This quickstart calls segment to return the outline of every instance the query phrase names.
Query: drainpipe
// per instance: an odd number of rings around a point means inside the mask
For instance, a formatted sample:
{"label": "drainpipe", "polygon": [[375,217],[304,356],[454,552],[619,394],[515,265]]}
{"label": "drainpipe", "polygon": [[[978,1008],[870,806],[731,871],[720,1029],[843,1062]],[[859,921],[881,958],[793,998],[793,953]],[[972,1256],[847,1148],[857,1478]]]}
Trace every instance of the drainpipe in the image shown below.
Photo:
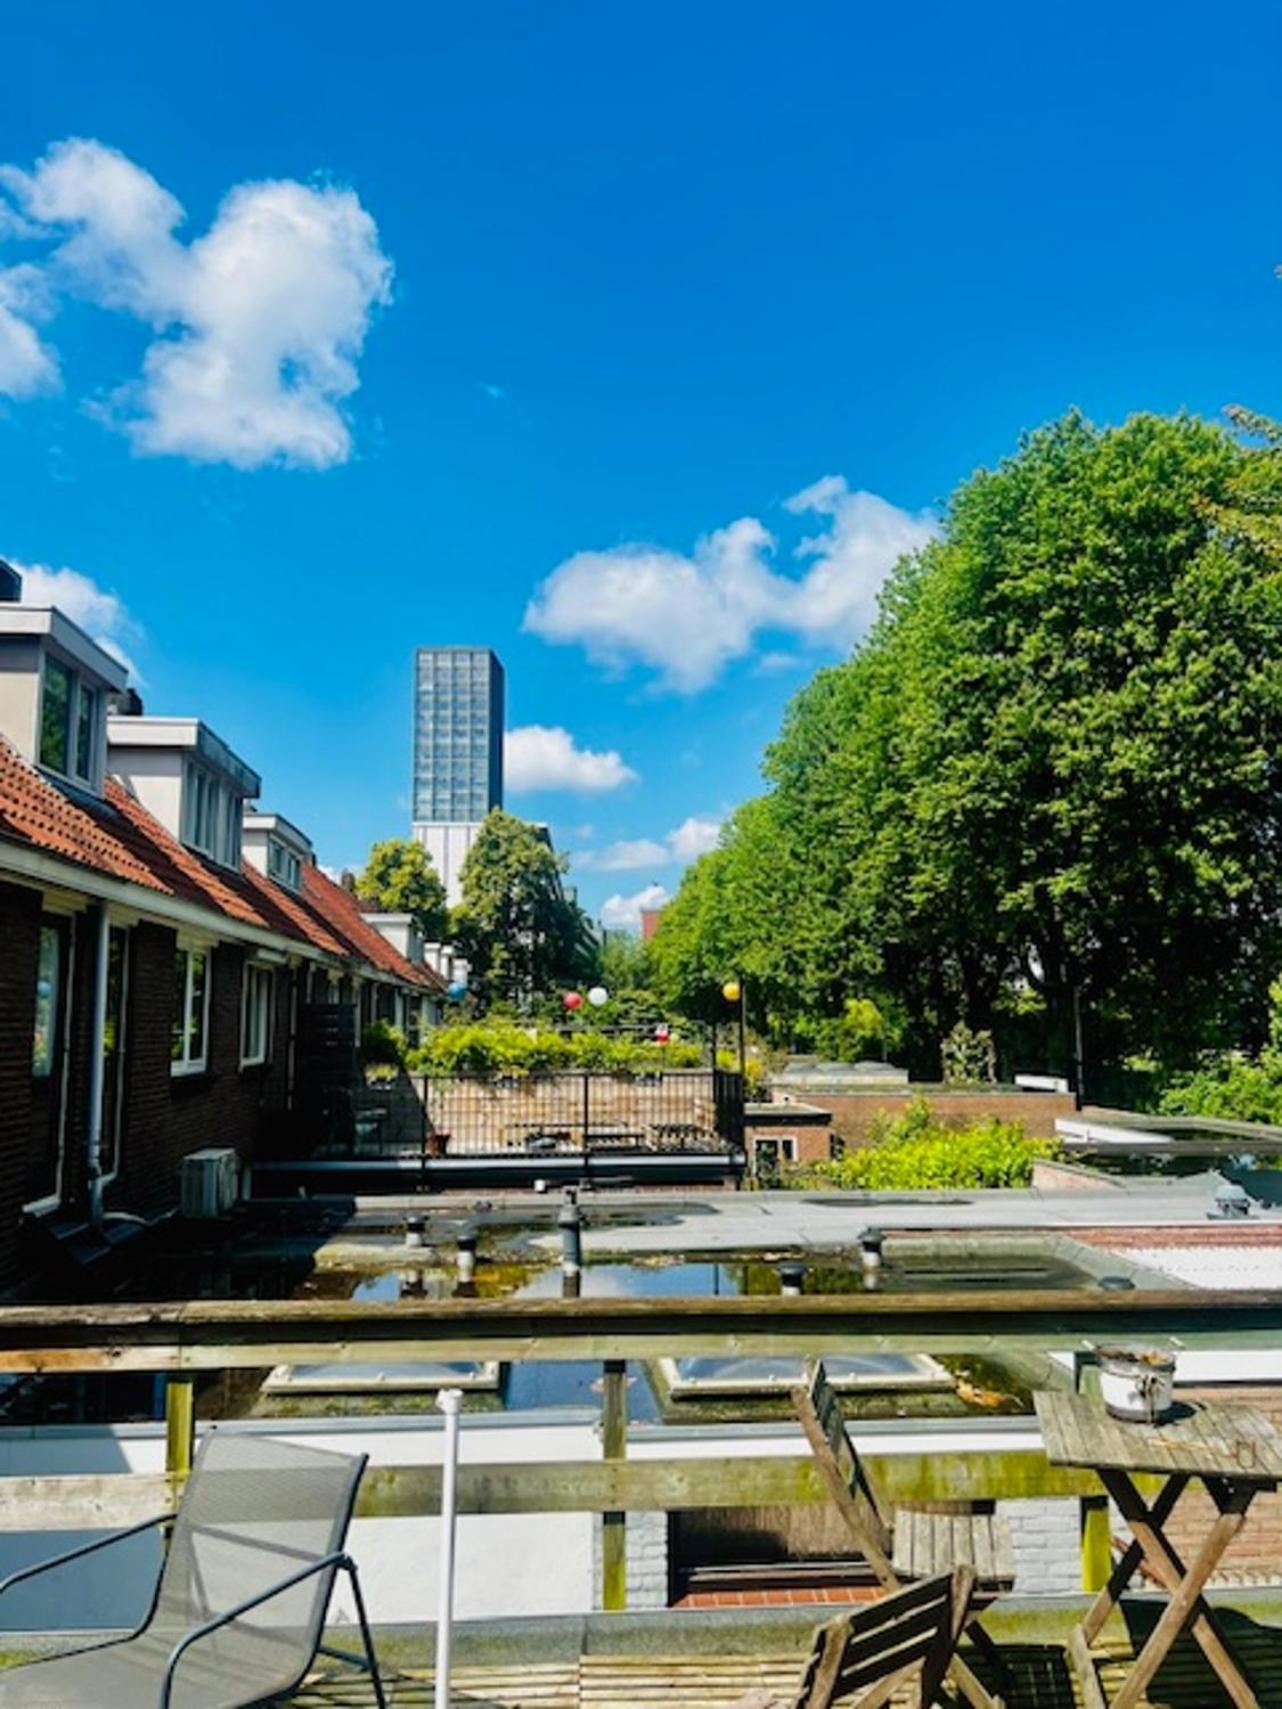
{"label": "drainpipe", "polygon": [[90,1222],[93,1227],[100,1228],[103,1218],[103,1191],[101,1175],[101,1148],[104,1105],[105,1073],[105,1038],[107,1017],[110,922],[106,904],[99,906],[97,917],[97,945],[95,967],[91,1037],[89,1104],[86,1138],[86,1165]]}

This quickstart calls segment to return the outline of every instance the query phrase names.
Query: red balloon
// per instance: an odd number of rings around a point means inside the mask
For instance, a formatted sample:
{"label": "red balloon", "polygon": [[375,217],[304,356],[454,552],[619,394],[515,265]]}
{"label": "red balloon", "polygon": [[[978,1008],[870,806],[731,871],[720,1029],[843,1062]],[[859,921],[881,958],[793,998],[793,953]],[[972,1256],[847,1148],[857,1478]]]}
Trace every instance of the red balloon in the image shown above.
{"label": "red balloon", "polygon": [[571,1010],[576,1010],[582,1005],[583,999],[581,994],[576,991],[571,991],[564,994],[563,999],[563,1003],[566,1009]]}

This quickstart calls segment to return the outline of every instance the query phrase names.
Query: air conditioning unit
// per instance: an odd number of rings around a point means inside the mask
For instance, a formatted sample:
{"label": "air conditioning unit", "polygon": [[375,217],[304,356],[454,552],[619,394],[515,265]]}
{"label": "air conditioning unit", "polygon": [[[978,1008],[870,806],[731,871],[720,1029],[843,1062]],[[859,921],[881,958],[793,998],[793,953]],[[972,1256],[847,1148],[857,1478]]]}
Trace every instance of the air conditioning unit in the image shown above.
{"label": "air conditioning unit", "polygon": [[237,1153],[231,1148],[209,1148],[194,1152],[182,1159],[180,1174],[180,1204],[182,1216],[191,1219],[208,1219],[229,1216],[239,1197],[240,1165]]}

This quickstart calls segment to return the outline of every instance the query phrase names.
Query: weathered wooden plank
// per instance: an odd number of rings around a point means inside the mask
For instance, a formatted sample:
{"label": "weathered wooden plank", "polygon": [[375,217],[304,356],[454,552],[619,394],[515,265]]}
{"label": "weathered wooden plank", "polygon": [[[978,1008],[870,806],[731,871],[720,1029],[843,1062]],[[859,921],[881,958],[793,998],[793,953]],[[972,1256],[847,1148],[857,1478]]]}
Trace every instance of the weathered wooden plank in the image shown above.
{"label": "weathered wooden plank", "polygon": [[[601,1431],[603,1459],[617,1466],[627,1458],[627,1368],[624,1360],[605,1361],[603,1376]],[[606,1612],[623,1612],[626,1608],[626,1507],[603,1511],[601,1540],[602,1606]]]}
{"label": "weathered wooden plank", "polygon": [[[458,1474],[461,1513],[640,1512],[702,1508],[806,1505],[830,1499],[814,1461],[808,1457],[753,1456],[697,1459],[460,1464]],[[882,1485],[893,1490],[897,1501],[968,1500],[1076,1495],[1102,1487],[1090,1473],[1051,1467],[1039,1452],[1023,1450],[1009,1453],[870,1455]],[[125,1525],[172,1508],[170,1481],[160,1473],[0,1478],[0,1530],[102,1529]],[[365,1517],[415,1517],[439,1512],[442,1477],[438,1466],[369,1466],[362,1483],[356,1512]]]}
{"label": "weathered wooden plank", "polygon": [[1172,1417],[1157,1424],[1113,1419],[1095,1397],[1062,1393],[1046,1397],[1039,1393],[1034,1397],[1048,1457],[1054,1462],[1164,1474],[1219,1475],[1267,1483],[1282,1479],[1282,1437],[1266,1419],[1247,1408],[1199,1402],[1181,1403]]}
{"label": "weathered wooden plank", "polygon": [[953,1352],[1006,1349],[1079,1350],[1085,1343],[1124,1335],[1160,1344],[1239,1346],[1274,1344],[1282,1330],[1282,1291],[1174,1289],[1103,1295],[1093,1290],[1033,1291],[1018,1296],[973,1290],[946,1294],[656,1299],[377,1301],[196,1301],[151,1305],[0,1308],[0,1372],[167,1371],[270,1367],[277,1364],[371,1362],[415,1357],[554,1360],[758,1353],[815,1353],[867,1350]]}

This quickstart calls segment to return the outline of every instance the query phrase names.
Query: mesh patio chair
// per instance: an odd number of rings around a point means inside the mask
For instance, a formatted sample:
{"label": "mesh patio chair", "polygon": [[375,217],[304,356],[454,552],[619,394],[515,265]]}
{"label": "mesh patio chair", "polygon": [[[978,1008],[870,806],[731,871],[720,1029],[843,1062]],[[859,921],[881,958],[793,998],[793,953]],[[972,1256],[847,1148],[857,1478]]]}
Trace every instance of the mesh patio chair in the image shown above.
{"label": "mesh patio chair", "polygon": [[[151,1610],[132,1636],[0,1672],[0,1704],[5,1709],[247,1709],[286,1698],[299,1687],[321,1652],[368,1670],[379,1709],[387,1709],[356,1569],[343,1547],[366,1458],[299,1446],[263,1436],[214,1432],[204,1438],[177,1511],[13,1574],[0,1584],[0,1597],[9,1587],[157,1526],[172,1527]],[[350,1578],[364,1650],[363,1657],[326,1649],[321,1640],[333,1585],[340,1571]]]}

